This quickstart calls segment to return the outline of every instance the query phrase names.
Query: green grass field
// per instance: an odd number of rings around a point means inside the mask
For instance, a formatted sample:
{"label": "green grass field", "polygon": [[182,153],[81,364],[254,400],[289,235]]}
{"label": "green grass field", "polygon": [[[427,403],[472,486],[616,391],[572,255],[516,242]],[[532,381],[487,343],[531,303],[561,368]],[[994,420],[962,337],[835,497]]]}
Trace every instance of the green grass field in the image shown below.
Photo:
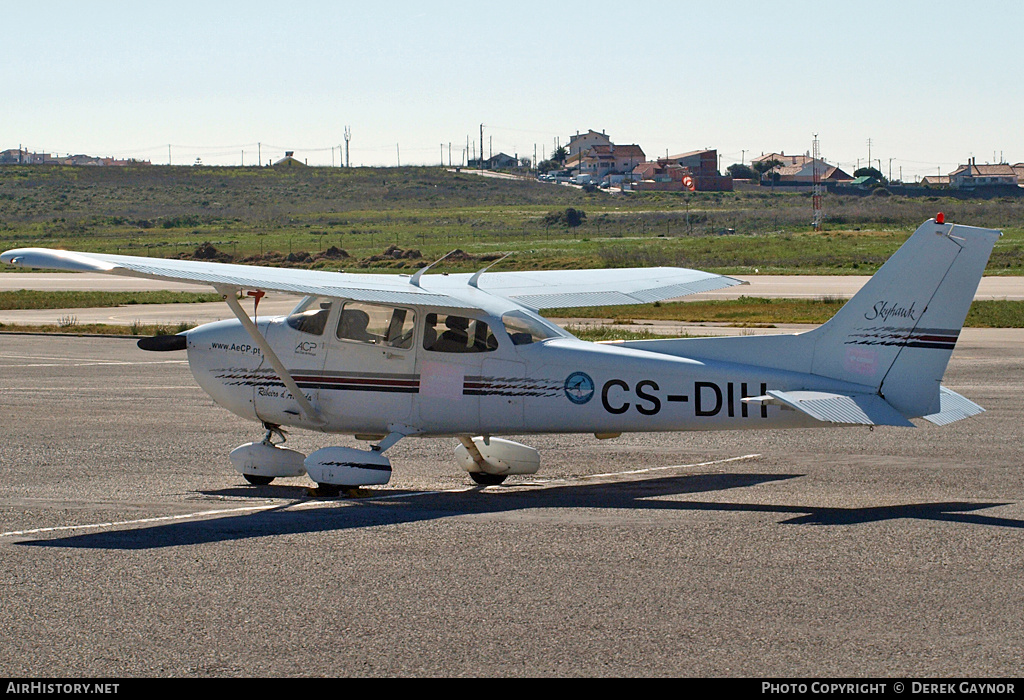
{"label": "green grass field", "polygon": [[[667,320],[696,323],[721,323],[737,327],[768,327],[788,323],[822,324],[833,316],[846,301],[839,299],[771,299],[751,297],[742,297],[735,300],[694,301],[608,307],[595,307],[542,310],[545,316],[557,318],[607,318],[617,323],[627,324],[637,320]],[[21,309],[68,309],[121,306],[139,304],[195,303],[220,301],[220,295],[183,292],[47,292],[22,290],[10,292],[0,292],[0,310]],[[964,324],[969,327],[990,328],[1024,328],[1024,301],[974,301]],[[655,337],[645,331],[628,331],[620,329],[573,327],[569,331],[589,340],[637,339]],[[96,324],[88,326],[69,320],[66,324],[35,328],[40,331],[66,331],[119,334],[125,332],[118,327]],[[0,329],[12,330],[13,326],[0,325]],[[174,333],[185,329],[189,326],[182,324]],[[131,334],[146,334],[139,330],[133,330]]]}
{"label": "green grass field", "polygon": [[[213,259],[351,270],[408,271],[458,248],[467,254],[444,262],[439,270],[476,270],[500,252],[515,253],[499,269],[540,269],[672,265],[735,274],[764,273],[871,274],[923,220],[942,210],[951,221],[1004,229],[988,268],[989,274],[1024,274],[1024,199],[958,200],[938,196],[922,198],[826,195],[826,231],[812,233],[810,194],[775,192],[610,194],[524,180],[502,180],[426,167],[388,168],[308,168],[277,170],[272,168],[156,166],[121,168],[83,168],[40,166],[0,166],[0,248],[37,246],[162,257],[194,256],[199,248]],[[569,207],[586,212],[583,224],[574,228],[552,221]],[[391,245],[419,255],[382,255]]]}
{"label": "green grass field", "polygon": [[[434,269],[439,272],[477,270],[507,251],[514,253],[494,270],[682,266],[729,274],[871,274],[898,248],[921,222],[942,210],[949,221],[1003,229],[986,274],[1024,274],[1024,198],[958,200],[940,196],[926,197],[826,195],[826,230],[812,232],[810,194],[762,190],[725,193],[632,193],[591,192],[524,179],[497,179],[435,167],[373,168],[146,167],[102,168],[4,166],[0,168],[0,249],[35,246],[161,257],[180,257],[349,271],[410,272],[455,249],[463,250]],[[739,326],[824,322],[843,302],[743,299],[735,301],[549,311],[554,315],[725,322]],[[132,295],[12,292],[0,295],[0,308],[77,308],[138,303],[194,302],[217,299],[216,295]],[[995,327],[1024,327],[1021,302],[976,302],[967,325]],[[581,226],[564,224],[568,207],[585,212]]]}
{"label": "green grass field", "polygon": [[48,291],[19,290],[15,291],[0,291],[0,310],[30,310],[53,309],[92,308],[111,307],[144,304],[194,303],[221,301],[220,295],[212,292],[208,294],[187,292],[156,291],[148,292],[117,292]]}
{"label": "green grass field", "polygon": [[[562,309],[547,309],[542,312],[545,316],[559,318],[607,318],[620,323],[628,323],[635,320],[666,320],[697,323],[720,323],[741,327],[766,327],[786,323],[820,324],[830,319],[846,302],[842,299],[771,299],[751,297],[743,297],[735,300],[692,301],[660,304]],[[1024,302],[979,300],[972,303],[965,323],[967,327],[990,328],[1024,328]]]}

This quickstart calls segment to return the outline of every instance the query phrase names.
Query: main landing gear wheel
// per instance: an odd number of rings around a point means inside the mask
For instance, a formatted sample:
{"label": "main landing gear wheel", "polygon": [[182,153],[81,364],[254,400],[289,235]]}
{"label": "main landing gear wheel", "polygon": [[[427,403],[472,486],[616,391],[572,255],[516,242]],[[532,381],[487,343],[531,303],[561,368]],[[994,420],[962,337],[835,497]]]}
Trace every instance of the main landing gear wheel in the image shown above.
{"label": "main landing gear wheel", "polygon": [[308,490],[310,495],[316,497],[325,497],[334,498],[340,496],[342,487],[338,485],[323,483],[318,483],[316,488],[310,489]]}
{"label": "main landing gear wheel", "polygon": [[261,486],[269,485],[273,481],[274,477],[254,475],[252,474],[243,474],[245,480],[254,485]]}
{"label": "main landing gear wheel", "polygon": [[495,475],[484,472],[470,472],[470,476],[475,483],[485,486],[494,485],[498,485],[506,481],[507,475]]}

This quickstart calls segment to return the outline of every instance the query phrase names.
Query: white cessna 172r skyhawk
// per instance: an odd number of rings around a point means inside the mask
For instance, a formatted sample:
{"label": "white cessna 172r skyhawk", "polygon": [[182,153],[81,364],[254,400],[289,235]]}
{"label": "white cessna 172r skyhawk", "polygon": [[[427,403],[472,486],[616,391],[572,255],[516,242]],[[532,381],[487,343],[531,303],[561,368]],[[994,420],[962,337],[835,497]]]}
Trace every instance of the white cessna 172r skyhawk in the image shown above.
{"label": "white cessna 172r skyhawk", "polygon": [[[220,406],[265,426],[265,439],[235,448],[230,460],[255,485],[305,473],[325,491],[388,483],[392,468],[384,453],[403,437],[457,436],[456,458],[478,484],[499,484],[510,474],[535,474],[541,461],[535,448],[492,436],[537,433],[592,433],[601,438],[632,432],[888,425],[914,427],[912,417],[943,425],[982,412],[982,407],[939,385],[999,231],[945,223],[941,215],[924,223],[851,300],[825,325],[801,334],[595,343],[581,341],[538,315],[538,309],[651,302],[739,284],[738,280],[693,270],[674,268],[427,274],[427,267],[410,276],[338,273],[25,248],[3,252],[1,261],[26,267],[97,272],[164,280],[209,283],[223,296],[237,318],[203,325],[181,334],[140,340],[143,349],[185,349],[196,381]],[[282,447],[284,426],[351,435],[376,443],[368,450],[334,445],[307,455]],[[246,290],[283,292],[305,297],[288,316],[250,320],[237,299]]]}

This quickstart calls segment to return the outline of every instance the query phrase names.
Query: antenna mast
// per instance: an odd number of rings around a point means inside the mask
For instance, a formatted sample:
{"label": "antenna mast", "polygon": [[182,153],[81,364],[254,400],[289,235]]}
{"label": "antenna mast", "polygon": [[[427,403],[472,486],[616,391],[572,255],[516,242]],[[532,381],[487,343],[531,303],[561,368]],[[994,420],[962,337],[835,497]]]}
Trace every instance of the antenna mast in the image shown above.
{"label": "antenna mast", "polygon": [[350,167],[349,158],[349,144],[351,137],[351,131],[349,126],[345,126],[344,130],[345,150],[345,166],[346,168]]}

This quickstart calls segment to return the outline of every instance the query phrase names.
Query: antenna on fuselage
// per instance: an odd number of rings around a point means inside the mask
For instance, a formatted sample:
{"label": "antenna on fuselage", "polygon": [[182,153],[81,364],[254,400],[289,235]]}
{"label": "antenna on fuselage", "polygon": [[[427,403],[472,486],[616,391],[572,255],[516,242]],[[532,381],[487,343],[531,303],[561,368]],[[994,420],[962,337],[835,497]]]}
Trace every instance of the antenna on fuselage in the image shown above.
{"label": "antenna on fuselage", "polygon": [[413,285],[418,287],[420,286],[419,281],[420,277],[428,270],[451,255],[458,249],[451,251],[444,256],[422,268],[412,275],[410,282]]}
{"label": "antenna on fuselage", "polygon": [[478,288],[478,281],[481,275],[492,267],[496,265],[512,254],[513,253],[509,252],[472,275],[468,282],[469,285],[475,288]]}

